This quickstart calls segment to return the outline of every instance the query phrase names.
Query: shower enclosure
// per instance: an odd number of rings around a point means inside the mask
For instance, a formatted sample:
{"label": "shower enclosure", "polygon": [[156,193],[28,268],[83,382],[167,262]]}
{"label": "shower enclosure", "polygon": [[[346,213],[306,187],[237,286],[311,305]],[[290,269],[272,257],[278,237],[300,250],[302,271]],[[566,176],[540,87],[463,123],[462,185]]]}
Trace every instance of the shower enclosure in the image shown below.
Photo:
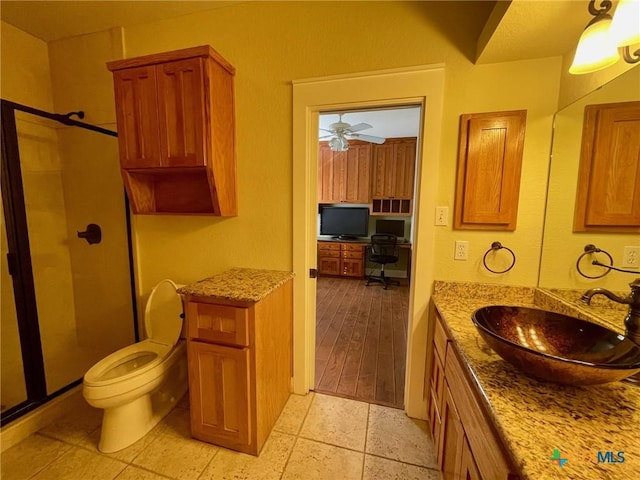
{"label": "shower enclosure", "polygon": [[129,213],[119,171],[116,133],[70,118],[81,115],[81,111],[66,115],[52,114],[11,102],[2,99],[2,187],[0,288],[1,292],[1,420],[4,425],[81,382],[83,375],[92,365],[112,352],[137,340]]}

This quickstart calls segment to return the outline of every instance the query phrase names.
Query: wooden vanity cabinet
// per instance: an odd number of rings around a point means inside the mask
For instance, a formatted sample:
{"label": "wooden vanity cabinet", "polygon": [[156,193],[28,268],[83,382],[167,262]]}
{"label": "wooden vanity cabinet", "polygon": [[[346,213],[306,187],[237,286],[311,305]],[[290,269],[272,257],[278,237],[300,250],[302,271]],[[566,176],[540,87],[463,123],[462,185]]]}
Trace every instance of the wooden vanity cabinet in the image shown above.
{"label": "wooden vanity cabinet", "polygon": [[290,394],[292,371],[292,279],[258,302],[249,303],[188,295],[186,306],[188,333],[188,359],[191,429],[194,438],[253,455],[258,455]]}
{"label": "wooden vanity cabinet", "polygon": [[433,339],[429,349],[430,369],[428,405],[430,428],[435,444],[437,459],[444,480],[513,480],[518,478],[501,441],[496,434],[479,400],[479,394],[465,374],[462,362],[448,335],[439,313],[435,310],[435,321]]}
{"label": "wooden vanity cabinet", "polygon": [[234,98],[233,77],[236,70],[208,45],[111,62],[106,65],[113,74],[120,160],[124,183],[134,213],[185,213],[230,216],[237,215]]}

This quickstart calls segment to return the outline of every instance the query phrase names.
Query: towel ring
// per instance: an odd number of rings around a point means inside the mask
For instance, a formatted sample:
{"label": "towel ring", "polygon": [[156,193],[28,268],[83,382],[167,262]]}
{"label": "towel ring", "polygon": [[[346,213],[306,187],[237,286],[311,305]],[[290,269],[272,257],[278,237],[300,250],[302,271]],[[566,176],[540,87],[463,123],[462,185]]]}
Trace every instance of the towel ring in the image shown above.
{"label": "towel ring", "polygon": [[[611,255],[606,251],[599,248],[592,244],[587,244],[584,248],[584,252],[578,258],[576,262],[576,268],[579,274],[584,277],[590,279],[596,279],[601,278],[610,273],[611,269],[613,265],[613,259]],[[583,258],[587,255],[595,254],[596,253],[602,253],[608,257],[609,261],[609,265],[603,264],[595,260],[592,263],[592,264],[604,267],[606,271],[600,275],[594,276],[585,274],[580,267],[580,263]]]}
{"label": "towel ring", "polygon": [[[496,241],[491,244],[491,248],[484,253],[483,260],[483,264],[486,269],[493,273],[500,274],[505,273],[512,269],[516,262],[516,257],[514,252],[509,248],[504,246],[499,242]],[[502,250],[500,249],[505,249],[510,253],[512,257],[512,261],[510,266],[504,270],[500,271],[493,270],[488,266],[486,262],[487,256],[490,252],[495,251]]]}

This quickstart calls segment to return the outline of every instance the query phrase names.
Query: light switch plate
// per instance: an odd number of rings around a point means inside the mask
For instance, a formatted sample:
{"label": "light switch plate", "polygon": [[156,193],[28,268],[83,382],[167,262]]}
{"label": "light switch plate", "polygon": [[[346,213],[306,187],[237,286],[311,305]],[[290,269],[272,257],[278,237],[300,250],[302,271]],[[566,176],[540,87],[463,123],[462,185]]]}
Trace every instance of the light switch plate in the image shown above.
{"label": "light switch plate", "polygon": [[435,223],[436,226],[444,226],[448,225],[448,207],[446,206],[438,206],[437,208],[436,206]]}

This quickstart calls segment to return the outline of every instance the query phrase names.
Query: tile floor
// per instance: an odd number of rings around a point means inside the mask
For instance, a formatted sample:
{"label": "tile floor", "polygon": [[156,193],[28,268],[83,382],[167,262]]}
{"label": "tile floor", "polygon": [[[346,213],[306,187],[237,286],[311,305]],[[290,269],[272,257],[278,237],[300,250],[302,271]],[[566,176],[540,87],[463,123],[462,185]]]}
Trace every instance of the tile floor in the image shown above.
{"label": "tile floor", "polygon": [[259,457],[242,454],[195,440],[190,437],[188,401],[185,397],[167,417],[142,439],[124,450],[111,454],[101,454],[96,448],[100,430],[101,412],[88,406],[57,421],[4,452],[1,458],[1,480],[64,480],[123,480],[196,479],[200,480],[225,479],[303,479],[308,480],[357,479],[438,480],[440,476],[436,468],[434,451],[425,422],[408,418],[403,411],[343,398],[311,393],[305,396],[292,395]]}

